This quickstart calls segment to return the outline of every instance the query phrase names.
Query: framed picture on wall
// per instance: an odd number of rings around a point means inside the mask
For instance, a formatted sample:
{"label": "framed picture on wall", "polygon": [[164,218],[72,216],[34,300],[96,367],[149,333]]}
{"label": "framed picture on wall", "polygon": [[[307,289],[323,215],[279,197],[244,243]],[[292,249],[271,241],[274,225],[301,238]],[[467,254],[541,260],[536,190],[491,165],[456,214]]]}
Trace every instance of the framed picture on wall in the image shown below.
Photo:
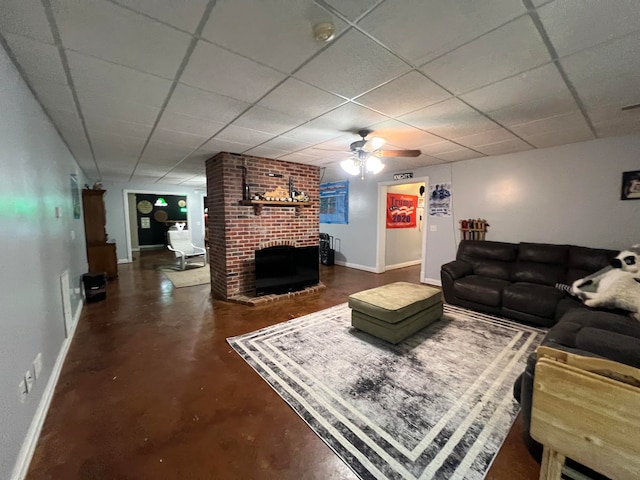
{"label": "framed picture on wall", "polygon": [[80,195],[77,176],[78,175],[72,174],[70,176],[71,194],[72,198],[73,214],[73,219],[80,219],[81,214]]}
{"label": "framed picture on wall", "polygon": [[640,200],[640,170],[635,171],[623,172],[622,177],[621,200]]}

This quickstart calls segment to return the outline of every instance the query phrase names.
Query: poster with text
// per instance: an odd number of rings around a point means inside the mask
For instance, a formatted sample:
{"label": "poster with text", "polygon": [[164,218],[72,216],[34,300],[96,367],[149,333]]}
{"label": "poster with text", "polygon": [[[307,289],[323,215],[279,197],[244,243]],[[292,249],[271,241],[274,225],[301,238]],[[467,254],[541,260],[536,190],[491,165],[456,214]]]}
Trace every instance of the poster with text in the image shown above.
{"label": "poster with text", "polygon": [[337,182],[324,183],[320,185],[320,223],[331,224],[348,224],[348,193],[349,181],[339,181]]}
{"label": "poster with text", "polygon": [[387,193],[386,223],[387,229],[396,228],[416,228],[416,211],[418,200],[418,196],[393,193]]}
{"label": "poster with text", "polygon": [[451,183],[440,183],[442,184],[430,185],[429,188],[429,206],[428,210],[430,216],[436,216],[451,217]]}

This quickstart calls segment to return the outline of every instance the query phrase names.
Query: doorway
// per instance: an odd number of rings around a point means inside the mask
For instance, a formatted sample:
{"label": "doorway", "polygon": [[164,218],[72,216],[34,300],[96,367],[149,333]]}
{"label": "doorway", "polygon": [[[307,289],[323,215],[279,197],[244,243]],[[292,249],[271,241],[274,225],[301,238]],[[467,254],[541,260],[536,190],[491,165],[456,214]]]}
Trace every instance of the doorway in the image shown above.
{"label": "doorway", "polygon": [[[378,205],[376,263],[376,272],[381,273],[394,268],[401,268],[420,263],[420,282],[426,282],[426,241],[427,217],[424,213],[425,190],[428,184],[428,177],[419,177],[414,179],[382,182],[378,183]],[[415,227],[392,229],[387,229],[387,193],[393,193],[415,197]]]}
{"label": "doorway", "polygon": [[[127,254],[127,262],[131,263],[133,259],[133,250],[138,251],[144,247],[163,248],[165,244],[164,236],[168,227],[176,223],[185,223],[187,229],[191,223],[192,208],[188,208],[187,201],[188,197],[187,193],[169,193],[157,191],[123,190],[125,210],[125,230]],[[151,227],[156,224],[156,229]]]}

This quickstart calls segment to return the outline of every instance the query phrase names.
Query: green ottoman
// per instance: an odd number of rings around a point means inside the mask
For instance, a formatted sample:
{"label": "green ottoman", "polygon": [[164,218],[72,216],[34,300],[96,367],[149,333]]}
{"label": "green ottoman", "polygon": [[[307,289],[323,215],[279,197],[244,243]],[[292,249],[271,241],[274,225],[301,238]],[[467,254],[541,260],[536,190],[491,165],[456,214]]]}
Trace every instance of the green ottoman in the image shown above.
{"label": "green ottoman", "polygon": [[397,344],[408,337],[441,317],[443,313],[442,298],[441,290],[433,287],[405,282],[396,282],[350,295],[348,304],[352,311],[352,326],[391,343]]}

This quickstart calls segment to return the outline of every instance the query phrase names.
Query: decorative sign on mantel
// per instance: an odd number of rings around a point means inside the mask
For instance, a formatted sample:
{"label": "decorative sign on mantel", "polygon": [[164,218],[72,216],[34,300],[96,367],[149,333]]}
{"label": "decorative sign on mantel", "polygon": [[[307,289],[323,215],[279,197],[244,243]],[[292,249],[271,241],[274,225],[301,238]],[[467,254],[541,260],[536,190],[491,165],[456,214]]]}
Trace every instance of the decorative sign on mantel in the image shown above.
{"label": "decorative sign on mantel", "polygon": [[408,172],[406,173],[401,173],[393,174],[393,180],[402,180],[409,179],[413,178],[413,174],[412,172]]}

